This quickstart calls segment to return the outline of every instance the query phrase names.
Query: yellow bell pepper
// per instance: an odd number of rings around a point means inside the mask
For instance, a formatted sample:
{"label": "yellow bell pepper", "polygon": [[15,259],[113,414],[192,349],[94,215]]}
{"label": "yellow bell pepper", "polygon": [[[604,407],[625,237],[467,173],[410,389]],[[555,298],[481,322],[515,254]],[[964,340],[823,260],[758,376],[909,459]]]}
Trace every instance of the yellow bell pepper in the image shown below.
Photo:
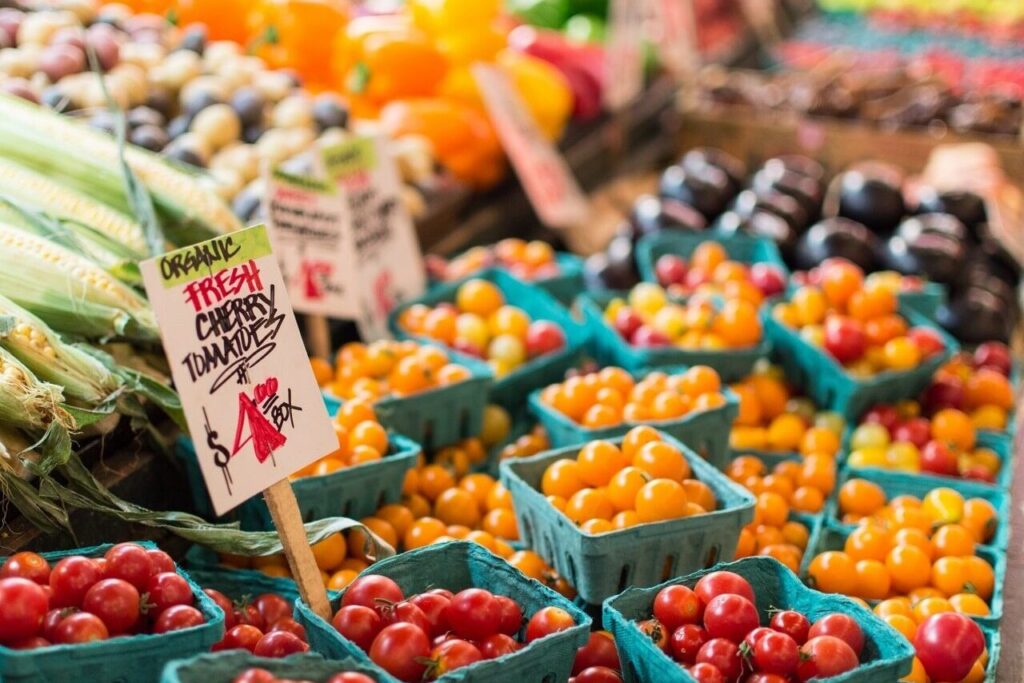
{"label": "yellow bell pepper", "polygon": [[439,35],[449,31],[477,29],[492,22],[499,17],[502,7],[501,0],[409,0],[407,6],[415,24],[422,30],[432,35]]}
{"label": "yellow bell pepper", "polygon": [[542,60],[511,50],[504,50],[498,54],[497,62],[509,77],[541,130],[549,140],[559,139],[573,110],[573,97],[570,84],[558,69]]}

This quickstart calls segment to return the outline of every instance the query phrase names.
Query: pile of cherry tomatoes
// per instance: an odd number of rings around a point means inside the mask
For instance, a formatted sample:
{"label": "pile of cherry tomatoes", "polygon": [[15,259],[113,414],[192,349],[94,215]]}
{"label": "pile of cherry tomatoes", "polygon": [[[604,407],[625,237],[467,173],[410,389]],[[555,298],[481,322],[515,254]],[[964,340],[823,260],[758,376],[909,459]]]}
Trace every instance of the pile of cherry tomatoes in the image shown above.
{"label": "pile of cherry tomatoes", "polygon": [[[231,683],[311,683],[313,682],[301,679],[283,679],[276,676],[271,672],[263,668],[253,667],[241,672],[233,679]],[[365,674],[354,672],[343,672],[334,675],[327,679],[324,683],[375,683],[375,679]]]}
{"label": "pile of cherry tomatoes", "polygon": [[780,267],[766,263],[756,263],[749,265],[729,259],[727,252],[719,242],[707,241],[697,246],[689,261],[677,254],[663,254],[655,263],[655,274],[658,284],[665,288],[670,295],[681,297],[696,294],[720,295],[729,298],[745,299],[757,305],[766,298],[779,295],[785,290],[786,276]]}
{"label": "pile of cherry tomatoes", "polygon": [[243,600],[237,603],[223,593],[214,589],[204,588],[204,592],[217,604],[225,614],[225,637],[211,648],[215,651],[242,649],[262,657],[279,658],[308,651],[307,637],[304,627],[293,619],[293,602],[275,593],[263,593],[250,600]]}
{"label": "pile of cherry tomatoes", "polygon": [[427,256],[427,269],[433,278],[443,281],[452,281],[461,279],[493,266],[502,267],[518,278],[525,281],[538,281],[560,276],[562,272],[553,249],[548,243],[537,240],[527,242],[517,238],[507,238],[498,242],[491,247],[474,247],[449,260],[436,256]]}

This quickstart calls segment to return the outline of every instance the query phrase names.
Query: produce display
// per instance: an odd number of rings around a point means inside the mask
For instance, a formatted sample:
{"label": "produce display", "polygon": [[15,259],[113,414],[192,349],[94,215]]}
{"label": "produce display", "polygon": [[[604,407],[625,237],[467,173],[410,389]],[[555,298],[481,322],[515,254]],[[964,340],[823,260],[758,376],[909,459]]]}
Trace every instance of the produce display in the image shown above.
{"label": "produce display", "polygon": [[546,242],[535,240],[529,242],[516,238],[507,238],[496,243],[493,248],[475,247],[449,260],[439,257],[435,258],[427,265],[435,279],[443,281],[457,280],[477,273],[490,267],[499,266],[507,269],[518,278],[528,281],[540,281],[561,275],[563,269],[558,263],[554,249]]}
{"label": "produce display", "polygon": [[225,615],[224,638],[213,646],[213,651],[243,649],[261,657],[280,658],[308,650],[305,628],[292,618],[293,602],[275,593],[265,593],[237,603],[223,593],[212,588],[204,588],[204,592],[219,606]]}
{"label": "produce display", "polygon": [[[232,680],[232,683],[284,683],[286,679],[282,679],[265,669],[253,667],[242,672]],[[337,674],[327,679],[326,683],[373,683],[374,679],[365,674],[357,672],[346,672]],[[312,683],[301,679],[287,679],[294,680],[298,683]]]}

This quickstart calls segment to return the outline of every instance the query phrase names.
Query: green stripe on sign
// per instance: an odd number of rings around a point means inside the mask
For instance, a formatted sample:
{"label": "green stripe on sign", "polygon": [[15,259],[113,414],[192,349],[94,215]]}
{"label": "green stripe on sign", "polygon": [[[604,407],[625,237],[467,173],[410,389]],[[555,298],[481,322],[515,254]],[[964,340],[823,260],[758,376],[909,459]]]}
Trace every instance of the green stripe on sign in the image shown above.
{"label": "green stripe on sign", "polygon": [[154,259],[164,287],[169,288],[190,282],[202,277],[206,277],[246,262],[272,254],[268,236],[264,225],[258,225],[170,252]]}

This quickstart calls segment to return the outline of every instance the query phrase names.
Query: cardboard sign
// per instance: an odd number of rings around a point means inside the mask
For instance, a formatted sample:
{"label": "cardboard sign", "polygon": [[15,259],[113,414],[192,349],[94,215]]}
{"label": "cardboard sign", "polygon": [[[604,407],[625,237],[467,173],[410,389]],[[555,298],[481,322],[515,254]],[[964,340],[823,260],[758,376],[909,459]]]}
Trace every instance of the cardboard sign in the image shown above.
{"label": "cardboard sign", "polygon": [[399,174],[383,140],[380,136],[363,136],[321,149],[321,159],[327,175],[348,197],[356,258],[358,262],[360,289],[360,311],[356,318],[360,333],[366,341],[388,336],[387,315],[402,301],[422,294],[427,284],[423,260],[414,226],[401,201]]}
{"label": "cardboard sign", "polygon": [[700,64],[700,56],[697,41],[697,30],[694,4],[693,0],[650,0],[653,8],[653,23],[649,33],[657,38],[659,57],[669,72],[678,83],[693,78]]}
{"label": "cardboard sign", "polygon": [[534,209],[542,222],[551,228],[565,228],[577,226],[585,222],[589,214],[589,204],[561,154],[543,135],[504,72],[497,67],[477,63],[473,68],[473,73],[489,114],[503,146]]}
{"label": "cardboard sign", "polygon": [[609,6],[607,38],[605,48],[605,65],[606,79],[603,97],[605,106],[612,111],[618,111],[633,101],[642,93],[644,84],[644,64],[643,43],[647,36],[649,0],[612,0]]}
{"label": "cardboard sign", "polygon": [[360,310],[358,271],[347,200],[335,184],[311,177],[294,176],[277,169],[267,169],[264,175],[266,180],[265,207],[270,237],[294,310],[307,314],[346,319],[358,318]]}
{"label": "cardboard sign", "polygon": [[338,444],[319,389],[311,371],[298,328],[265,227],[256,226],[146,260],[140,265],[146,290],[162,333],[164,346],[177,390],[180,394],[200,466],[216,513],[220,515],[336,449]]}

